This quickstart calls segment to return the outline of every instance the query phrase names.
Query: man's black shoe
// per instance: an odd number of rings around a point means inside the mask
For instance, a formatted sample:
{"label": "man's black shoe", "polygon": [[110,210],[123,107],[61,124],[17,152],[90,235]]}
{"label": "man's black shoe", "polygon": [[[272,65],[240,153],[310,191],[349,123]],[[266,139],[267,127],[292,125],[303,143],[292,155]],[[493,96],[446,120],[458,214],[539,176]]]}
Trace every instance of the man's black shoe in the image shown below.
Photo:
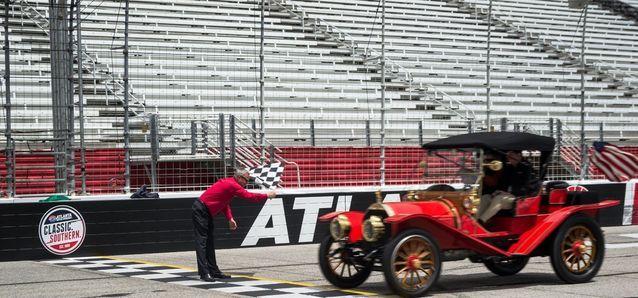
{"label": "man's black shoe", "polygon": [[216,281],[214,277],[209,274],[205,274],[207,275],[200,276],[200,279],[207,282],[214,282]]}
{"label": "man's black shoe", "polygon": [[224,274],[220,272],[221,273],[215,273],[211,275],[215,278],[224,279],[228,279],[232,277],[229,275]]}

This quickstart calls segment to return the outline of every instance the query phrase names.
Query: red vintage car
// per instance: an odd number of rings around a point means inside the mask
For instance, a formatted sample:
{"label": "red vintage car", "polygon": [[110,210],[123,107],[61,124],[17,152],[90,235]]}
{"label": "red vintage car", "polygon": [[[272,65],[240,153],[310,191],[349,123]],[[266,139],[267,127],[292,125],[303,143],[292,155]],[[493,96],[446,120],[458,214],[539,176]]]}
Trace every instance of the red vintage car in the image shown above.
{"label": "red vintage car", "polygon": [[[460,135],[439,140],[423,145],[427,152],[423,170],[426,182],[435,182],[435,174],[455,175],[452,185],[438,184],[425,190],[410,192],[402,198],[401,202],[383,203],[380,198],[365,211],[333,212],[321,217],[320,221],[329,222],[330,234],[320,243],[319,262],[323,274],[333,285],[343,288],[357,287],[365,281],[373,270],[382,270],[389,287],[398,294],[411,297],[423,295],[436,282],[442,271],[442,262],[465,259],[484,264],[487,269],[498,275],[513,275],[523,269],[530,257],[549,256],[553,268],[558,277],[568,283],[580,283],[588,281],[596,275],[602,265],[605,251],[603,234],[596,219],[599,210],[619,204],[619,200],[601,200],[601,195],[593,192],[567,192],[567,183],[554,181],[542,184],[555,143],[552,138],[517,132],[490,132]],[[508,166],[505,161],[492,156],[503,156],[510,151],[524,153],[533,164],[533,175],[525,185],[538,185],[530,194],[516,197],[508,210],[502,210],[485,222],[479,221],[477,215],[483,194],[487,187],[487,178]],[[489,155],[493,160],[486,160]]]}

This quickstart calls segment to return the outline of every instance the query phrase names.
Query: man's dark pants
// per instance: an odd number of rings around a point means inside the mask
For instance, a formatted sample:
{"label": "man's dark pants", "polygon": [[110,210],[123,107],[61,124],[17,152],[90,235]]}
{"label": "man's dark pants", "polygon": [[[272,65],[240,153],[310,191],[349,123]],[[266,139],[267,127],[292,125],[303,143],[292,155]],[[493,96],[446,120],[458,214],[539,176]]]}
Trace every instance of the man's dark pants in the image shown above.
{"label": "man's dark pants", "polygon": [[213,275],[221,272],[218,267],[216,261],[213,231],[214,233],[213,219],[210,215],[206,206],[198,199],[196,199],[192,207],[192,215],[193,219],[197,261],[199,275],[202,276],[209,274]]}

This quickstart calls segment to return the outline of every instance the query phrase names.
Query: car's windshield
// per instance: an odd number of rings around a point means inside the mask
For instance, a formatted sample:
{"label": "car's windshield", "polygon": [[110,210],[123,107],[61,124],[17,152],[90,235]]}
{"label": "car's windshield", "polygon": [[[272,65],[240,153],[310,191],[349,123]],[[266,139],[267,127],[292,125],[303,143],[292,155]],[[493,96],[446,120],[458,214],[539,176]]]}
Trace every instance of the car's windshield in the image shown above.
{"label": "car's windshield", "polygon": [[460,183],[467,187],[477,182],[477,178],[480,173],[479,165],[480,149],[472,148],[466,149],[442,149],[426,151],[423,159],[420,164],[422,171],[424,183],[429,184],[456,184]]}

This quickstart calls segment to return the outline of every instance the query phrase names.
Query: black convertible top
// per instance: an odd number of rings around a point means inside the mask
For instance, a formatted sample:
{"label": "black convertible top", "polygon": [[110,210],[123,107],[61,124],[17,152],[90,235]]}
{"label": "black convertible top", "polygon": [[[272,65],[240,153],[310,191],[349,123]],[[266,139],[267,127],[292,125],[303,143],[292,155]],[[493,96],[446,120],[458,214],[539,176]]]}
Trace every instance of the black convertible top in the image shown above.
{"label": "black convertible top", "polygon": [[481,132],[479,133],[473,133],[454,136],[427,143],[423,145],[423,149],[439,149],[472,148],[479,148],[493,150],[502,152],[512,150],[516,151],[521,150],[536,150],[546,152],[552,152],[556,141],[552,138],[523,132]]}

